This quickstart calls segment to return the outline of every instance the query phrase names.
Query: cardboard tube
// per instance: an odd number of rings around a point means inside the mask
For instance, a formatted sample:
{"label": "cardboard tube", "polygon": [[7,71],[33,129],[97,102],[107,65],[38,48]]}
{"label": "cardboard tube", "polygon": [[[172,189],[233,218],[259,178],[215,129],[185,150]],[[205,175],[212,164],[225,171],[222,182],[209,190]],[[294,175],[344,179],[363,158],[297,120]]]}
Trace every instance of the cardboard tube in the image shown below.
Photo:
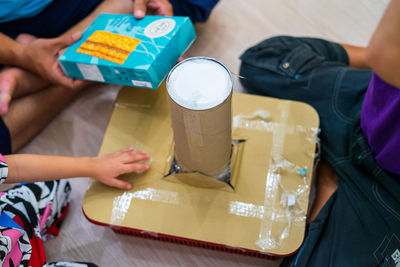
{"label": "cardboard tube", "polygon": [[171,114],[171,118],[175,144],[175,157],[178,164],[184,171],[196,171],[217,178],[229,167],[229,162],[231,154],[232,135],[231,134],[231,110],[232,88],[232,79],[230,73],[224,65],[213,59],[201,57],[196,57],[184,60],[173,68],[168,76],[167,81],[168,98]]}

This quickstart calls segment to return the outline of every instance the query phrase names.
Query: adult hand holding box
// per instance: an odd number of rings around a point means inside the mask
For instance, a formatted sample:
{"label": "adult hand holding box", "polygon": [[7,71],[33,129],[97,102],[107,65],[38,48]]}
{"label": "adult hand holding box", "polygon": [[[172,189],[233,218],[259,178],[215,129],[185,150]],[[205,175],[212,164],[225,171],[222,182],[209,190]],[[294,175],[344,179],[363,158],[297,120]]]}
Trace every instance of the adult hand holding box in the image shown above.
{"label": "adult hand holding box", "polygon": [[118,84],[156,89],[179,58],[196,38],[194,28],[189,18],[185,17],[173,17],[147,16],[140,20],[135,19],[132,15],[101,14],[83,34],[81,40],[72,45],[60,56],[59,61],[66,75],[71,78]]}

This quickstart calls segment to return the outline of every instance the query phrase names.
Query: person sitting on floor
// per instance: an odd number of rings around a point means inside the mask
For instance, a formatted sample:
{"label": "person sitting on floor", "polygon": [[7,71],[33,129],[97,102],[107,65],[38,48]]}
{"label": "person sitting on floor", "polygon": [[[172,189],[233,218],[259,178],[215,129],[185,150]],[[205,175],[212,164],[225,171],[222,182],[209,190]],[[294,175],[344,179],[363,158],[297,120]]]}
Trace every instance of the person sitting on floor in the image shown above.
{"label": "person sitting on floor", "polygon": [[18,151],[21,147],[42,130],[79,92],[79,88],[83,87],[86,83],[66,77],[59,66],[57,60],[60,50],[80,39],[80,33],[101,13],[110,13],[131,14],[133,10],[137,18],[142,18],[146,12],[150,14],[168,16],[176,15],[180,16],[185,15],[189,16],[193,22],[205,22],[218,1],[214,0],[201,1],[193,0],[135,0],[95,0],[79,1],[61,0],[31,1],[23,0],[13,1],[1,1],[0,8],[0,64],[5,65],[0,73],[0,138],[0,153],[5,154]]}
{"label": "person sitting on floor", "polygon": [[400,152],[400,19],[400,0],[392,0],[379,24],[366,49],[313,38],[301,38],[281,36],[268,39],[247,50],[241,57],[240,75],[246,77],[240,81],[248,92],[285,99],[306,102],[316,109],[320,117],[320,126],[321,156],[328,168],[328,176],[317,178],[317,196],[304,242],[297,254],[284,260],[281,266],[398,266],[400,262],[400,167],[397,156]]}
{"label": "person sitting on floor", "polygon": [[86,156],[78,158],[23,154],[0,156],[0,183],[20,183],[20,184],[0,194],[0,260],[1,266],[47,266],[94,267],[98,265],[90,263],[72,263],[60,262],[46,263],[46,257],[44,251],[43,242],[50,238],[58,235],[62,223],[67,213],[70,202],[71,187],[68,180],[56,180],[63,178],[89,176],[104,184],[122,189],[130,189],[131,185],[127,182],[116,178],[125,173],[145,171],[150,167],[142,162],[150,159],[150,156],[143,152],[134,151],[131,147],[114,153],[91,158]]}

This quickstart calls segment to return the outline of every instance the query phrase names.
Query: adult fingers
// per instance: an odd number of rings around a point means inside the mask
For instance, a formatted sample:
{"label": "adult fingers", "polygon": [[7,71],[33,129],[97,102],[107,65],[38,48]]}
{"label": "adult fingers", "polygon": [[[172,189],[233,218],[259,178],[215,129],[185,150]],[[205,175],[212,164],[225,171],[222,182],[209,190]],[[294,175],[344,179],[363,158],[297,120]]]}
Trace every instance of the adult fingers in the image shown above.
{"label": "adult fingers", "polygon": [[53,45],[56,47],[57,51],[56,51],[58,54],[59,50],[72,44],[79,40],[81,38],[82,34],[81,32],[76,32],[72,34],[63,35],[55,39]]}
{"label": "adult fingers", "polygon": [[73,89],[78,89],[83,87],[88,84],[88,82],[83,80],[77,80],[66,76],[58,63],[59,62],[55,62],[56,66],[55,64],[53,75],[53,82],[54,82],[68,88]]}
{"label": "adult fingers", "polygon": [[73,89],[76,85],[76,83],[74,79],[66,77],[61,71],[57,71],[57,69],[50,80],[55,83],[68,88]]}
{"label": "adult fingers", "polygon": [[145,16],[146,12],[146,7],[148,0],[135,0],[134,3],[134,15],[137,19],[141,19]]}
{"label": "adult fingers", "polygon": [[74,90],[78,90],[84,87],[89,85],[91,83],[88,81],[82,80],[72,79],[72,86],[70,88]]}
{"label": "adult fingers", "polygon": [[147,6],[150,9],[154,10],[154,15],[167,16],[173,16],[173,10],[172,6],[169,2],[169,1],[154,0],[150,0]]}
{"label": "adult fingers", "polygon": [[68,88],[71,89],[75,88],[76,84],[75,80],[71,78],[69,78],[62,74],[58,73],[50,80],[55,83]]}

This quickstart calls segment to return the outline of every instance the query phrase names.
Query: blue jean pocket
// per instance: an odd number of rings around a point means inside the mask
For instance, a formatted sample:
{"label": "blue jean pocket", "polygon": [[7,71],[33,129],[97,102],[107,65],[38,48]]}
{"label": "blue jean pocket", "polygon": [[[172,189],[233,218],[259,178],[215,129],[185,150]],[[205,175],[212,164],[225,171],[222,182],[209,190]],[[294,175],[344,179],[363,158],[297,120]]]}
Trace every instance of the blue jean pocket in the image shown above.
{"label": "blue jean pocket", "polygon": [[369,83],[372,74],[370,70],[363,70],[348,68],[342,68],[338,73],[335,81],[334,88],[332,103],[332,108],[336,115],[338,115],[341,120],[347,123],[352,124],[359,119],[359,114],[365,93]]}
{"label": "blue jean pocket", "polygon": [[324,62],[324,58],[318,55],[314,52],[312,50],[308,45],[302,44],[295,48],[282,59],[279,65],[279,70],[291,78],[298,79],[300,75],[304,74],[318,66],[319,66]]}
{"label": "blue jean pocket", "polygon": [[282,75],[282,76],[294,79],[298,79],[300,75],[305,74],[324,62],[324,57],[318,54],[301,38],[296,38],[283,36],[279,36],[265,40],[257,45],[248,49],[240,58],[244,63],[257,68]]}

